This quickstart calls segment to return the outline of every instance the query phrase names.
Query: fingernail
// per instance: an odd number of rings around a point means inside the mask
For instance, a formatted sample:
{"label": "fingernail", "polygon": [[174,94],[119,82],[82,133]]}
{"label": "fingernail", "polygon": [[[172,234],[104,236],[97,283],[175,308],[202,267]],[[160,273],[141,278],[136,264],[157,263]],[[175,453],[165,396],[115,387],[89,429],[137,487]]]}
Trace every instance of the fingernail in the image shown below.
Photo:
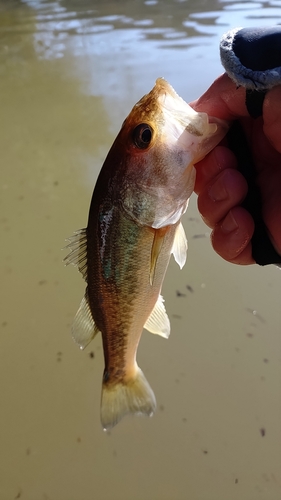
{"label": "fingernail", "polygon": [[237,222],[236,221],[231,211],[230,211],[223,221],[221,225],[221,230],[226,234],[230,234],[228,233],[232,232],[238,228]]}
{"label": "fingernail", "polygon": [[208,193],[210,197],[213,201],[221,201],[225,200],[228,196],[228,194],[226,190],[223,182],[219,179],[216,181],[215,181],[213,185],[209,188]]}

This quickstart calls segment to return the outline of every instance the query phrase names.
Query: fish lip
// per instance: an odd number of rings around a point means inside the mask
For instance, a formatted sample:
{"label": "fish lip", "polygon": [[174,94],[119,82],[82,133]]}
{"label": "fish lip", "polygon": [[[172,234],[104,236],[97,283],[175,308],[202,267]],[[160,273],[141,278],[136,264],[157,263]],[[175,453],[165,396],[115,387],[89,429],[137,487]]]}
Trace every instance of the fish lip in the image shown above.
{"label": "fish lip", "polygon": [[[192,108],[189,105],[174,89],[164,78],[160,77],[161,78],[157,78],[154,89],[157,96],[158,105],[164,109],[168,114],[171,119],[176,121],[186,128],[186,127],[190,127],[192,119],[197,119],[201,115]],[[202,135],[198,132],[197,130],[196,135]]]}
{"label": "fish lip", "polygon": [[157,78],[155,83],[158,90],[161,88],[166,92],[167,92],[173,96],[173,97],[182,99],[177,93],[169,82],[163,77],[158,77],[160,78]]}

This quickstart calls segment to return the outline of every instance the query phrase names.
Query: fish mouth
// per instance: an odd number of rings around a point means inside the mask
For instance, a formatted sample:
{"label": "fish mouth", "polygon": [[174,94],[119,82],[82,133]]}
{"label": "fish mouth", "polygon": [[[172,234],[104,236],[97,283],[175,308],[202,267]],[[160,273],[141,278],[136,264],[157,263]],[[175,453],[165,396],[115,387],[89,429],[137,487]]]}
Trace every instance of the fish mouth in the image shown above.
{"label": "fish mouth", "polygon": [[[162,108],[167,119],[177,122],[182,127],[195,135],[199,136],[203,135],[201,115],[195,111],[187,104],[185,100],[181,98],[170,84],[163,78],[157,78],[154,89],[158,97],[158,103]],[[206,122],[206,118],[202,121]],[[190,129],[190,128],[192,128],[192,133]]]}
{"label": "fish mouth", "polygon": [[193,163],[196,163],[215,147],[224,136],[228,129],[227,123],[213,117],[209,117],[207,113],[203,112],[196,112],[185,100],[181,98],[169,83],[163,78],[157,78],[154,89],[157,97],[158,105],[162,115],[162,127],[161,129],[162,141],[171,146],[177,147],[183,153],[188,153],[188,157],[192,156]]}
{"label": "fish mouth", "polygon": [[182,100],[183,100],[177,93],[174,89],[163,77],[158,77],[155,83],[155,86],[158,92],[161,93],[169,93],[172,97],[181,99]]}
{"label": "fish mouth", "polygon": [[[187,110],[190,115],[190,109],[189,111],[190,106],[182,99],[174,89],[163,77],[160,77],[156,80],[154,89],[156,94],[158,94],[158,101],[171,112],[175,112],[179,110],[183,113]],[[193,113],[196,115],[196,112]]]}

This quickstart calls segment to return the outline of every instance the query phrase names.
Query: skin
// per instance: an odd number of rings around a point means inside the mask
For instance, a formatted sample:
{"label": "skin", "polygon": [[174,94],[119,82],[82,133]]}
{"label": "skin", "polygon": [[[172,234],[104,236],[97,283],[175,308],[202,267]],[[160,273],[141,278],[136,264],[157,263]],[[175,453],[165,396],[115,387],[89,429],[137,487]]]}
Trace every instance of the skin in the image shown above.
{"label": "skin", "polygon": [[[280,195],[281,179],[281,86],[276,87],[267,92],[263,106],[263,116],[255,120],[249,116],[245,103],[245,89],[241,87],[237,89],[235,85],[225,73],[218,78],[204,94],[196,101],[190,104],[197,111],[205,111],[210,115],[230,121],[239,120],[242,124],[252,152],[257,172],[257,179],[261,192],[263,204],[263,217],[273,244],[278,253],[281,254],[281,233],[280,229],[281,215],[281,199]],[[253,264],[251,241],[254,229],[254,222],[250,214],[240,206],[247,192],[247,184],[243,176],[237,169],[237,162],[235,156],[227,147],[227,143],[222,144],[213,149],[211,153],[196,165],[197,177],[196,175],[195,191],[198,195],[198,208],[206,224],[212,229],[211,240],[214,249],[221,257],[230,262],[243,265]]]}

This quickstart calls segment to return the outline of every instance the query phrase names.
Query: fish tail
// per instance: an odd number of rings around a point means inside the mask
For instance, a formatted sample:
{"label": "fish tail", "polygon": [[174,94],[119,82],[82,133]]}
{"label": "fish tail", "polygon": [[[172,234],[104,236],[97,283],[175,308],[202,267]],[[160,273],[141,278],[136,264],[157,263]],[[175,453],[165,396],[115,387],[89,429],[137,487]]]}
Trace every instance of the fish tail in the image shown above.
{"label": "fish tail", "polygon": [[121,381],[115,384],[108,384],[104,383],[102,387],[101,410],[101,422],[104,430],[108,430],[113,427],[127,414],[135,414],[152,416],[156,409],[156,401],[155,396],[149,384],[140,368],[138,366],[136,374],[132,379],[125,381]]}

